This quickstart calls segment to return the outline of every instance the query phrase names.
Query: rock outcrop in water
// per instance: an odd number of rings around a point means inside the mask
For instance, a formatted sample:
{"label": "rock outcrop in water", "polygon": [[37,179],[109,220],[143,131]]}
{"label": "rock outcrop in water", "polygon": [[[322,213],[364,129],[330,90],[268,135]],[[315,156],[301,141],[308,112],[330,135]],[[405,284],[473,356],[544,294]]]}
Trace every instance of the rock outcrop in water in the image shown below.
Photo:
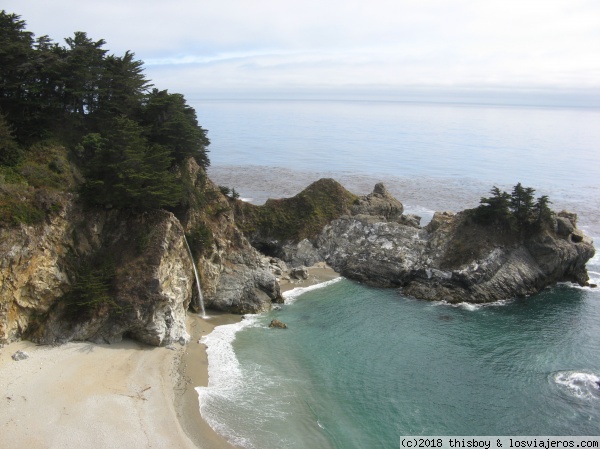
{"label": "rock outcrop in water", "polygon": [[279,252],[287,262],[324,260],[344,276],[374,286],[399,288],[403,294],[427,300],[444,300],[450,302],[488,302],[533,294],[553,283],[567,281],[585,285],[588,279],[585,263],[595,254],[592,241],[576,228],[576,214],[561,212],[553,218],[553,223],[525,233],[510,231],[500,226],[479,224],[474,220],[472,211],[468,210],[456,214],[449,212],[437,212],[429,224],[421,229],[418,217],[401,215],[402,207],[381,185],[377,185],[373,193],[359,199],[349,213],[334,220],[314,239],[283,243]]}

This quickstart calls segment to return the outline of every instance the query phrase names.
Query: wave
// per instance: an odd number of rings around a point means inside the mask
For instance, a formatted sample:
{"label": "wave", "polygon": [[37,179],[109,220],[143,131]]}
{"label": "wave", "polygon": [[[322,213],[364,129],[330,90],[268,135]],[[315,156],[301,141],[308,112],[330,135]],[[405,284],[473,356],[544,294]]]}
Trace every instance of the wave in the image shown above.
{"label": "wave", "polygon": [[238,360],[236,356],[232,345],[237,333],[243,329],[258,325],[258,315],[245,315],[245,319],[237,323],[218,326],[209,334],[201,338],[200,343],[207,345],[209,383],[207,387],[196,387],[195,389],[199,397],[200,409],[201,416],[214,430],[222,435],[234,444],[244,447],[251,448],[251,443],[246,439],[233,434],[228,426],[220,419],[218,411],[218,402],[222,400],[234,401],[238,395],[244,384],[244,377]]}
{"label": "wave", "polygon": [[[561,286],[570,288],[578,290],[582,290],[590,292],[600,293],[600,287],[582,286],[576,283],[570,282],[560,282],[555,285],[557,286]],[[590,275],[589,283],[599,285],[600,283],[600,278],[595,278]]]}
{"label": "wave", "polygon": [[456,308],[459,308],[470,311],[475,311],[479,310],[483,308],[504,306],[512,303],[515,299],[508,299],[506,300],[500,300],[492,302],[486,303],[470,303],[468,302],[452,303],[445,301],[440,301],[433,303],[435,305],[448,306]]}
{"label": "wave", "polygon": [[298,287],[283,293],[282,295],[284,298],[285,304],[290,304],[294,302],[298,297],[307,292],[318,289],[323,288],[341,281],[345,277],[338,277],[328,281],[312,285],[305,287]]}
{"label": "wave", "polygon": [[579,399],[584,399],[588,400],[593,399],[600,399],[600,378],[595,374],[589,372],[569,371],[560,371],[552,375],[552,379],[556,385],[560,387],[565,392],[570,395]]}

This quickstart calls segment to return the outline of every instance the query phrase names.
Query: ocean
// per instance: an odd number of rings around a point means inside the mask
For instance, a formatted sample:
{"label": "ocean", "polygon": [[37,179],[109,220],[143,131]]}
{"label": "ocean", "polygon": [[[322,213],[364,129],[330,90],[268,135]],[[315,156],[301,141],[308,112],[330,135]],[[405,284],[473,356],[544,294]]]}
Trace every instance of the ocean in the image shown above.
{"label": "ocean", "polygon": [[[283,310],[250,316],[236,324],[220,326],[204,339],[209,356],[209,387],[199,388],[202,417],[230,441],[247,448],[398,448],[400,435],[600,435],[600,290],[561,283],[531,297],[484,305],[431,303],[404,297],[394,290],[374,289],[343,278],[317,287],[289,292]],[[424,225],[436,210],[458,210],[476,206],[494,185],[508,191],[518,182],[536,189],[536,195],[549,195],[555,210],[567,209],[579,213],[579,227],[598,242],[600,238],[600,115],[599,109],[360,101],[219,101],[192,101],[202,126],[209,130],[211,166],[208,174],[216,183],[235,188],[244,199],[259,204],[267,199],[292,196],[320,177],[333,177],[354,193],[366,194],[381,180],[405,206],[405,212],[420,214]],[[591,281],[600,284],[600,258],[597,254],[588,264]],[[289,324],[285,332],[267,328],[273,317]]]}

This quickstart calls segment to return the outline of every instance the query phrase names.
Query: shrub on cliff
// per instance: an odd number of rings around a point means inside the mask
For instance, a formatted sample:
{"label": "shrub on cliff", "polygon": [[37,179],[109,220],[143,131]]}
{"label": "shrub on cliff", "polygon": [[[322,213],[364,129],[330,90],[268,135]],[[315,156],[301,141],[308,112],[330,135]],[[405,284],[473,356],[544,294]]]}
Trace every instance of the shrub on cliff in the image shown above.
{"label": "shrub on cliff", "polygon": [[322,179],[315,182],[294,197],[282,199],[270,199],[262,206],[257,206],[237,200],[235,208],[236,222],[241,230],[251,237],[298,241],[315,237],[331,221],[349,212],[352,206],[358,197],[348,191],[340,184],[332,179]]}

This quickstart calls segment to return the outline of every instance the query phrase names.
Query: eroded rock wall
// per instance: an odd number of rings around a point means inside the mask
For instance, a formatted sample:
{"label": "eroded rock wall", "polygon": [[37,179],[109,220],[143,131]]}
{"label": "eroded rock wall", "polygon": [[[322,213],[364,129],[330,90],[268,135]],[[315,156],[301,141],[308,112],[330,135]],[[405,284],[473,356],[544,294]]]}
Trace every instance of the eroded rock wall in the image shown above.
{"label": "eroded rock wall", "polygon": [[593,242],[577,229],[577,215],[566,211],[557,213],[553,222],[524,232],[511,231],[500,226],[477,224],[468,210],[460,213],[438,212],[424,229],[419,226],[419,217],[401,215],[402,207],[379,183],[372,193],[359,199],[351,214],[332,221],[315,240],[285,244],[280,252],[285,260],[293,266],[303,260],[316,261],[316,254],[344,276],[374,286],[399,288],[403,294],[427,300],[444,300],[450,302],[488,302],[533,294],[556,282],[569,281],[585,285],[588,279],[585,264],[594,254]]}

